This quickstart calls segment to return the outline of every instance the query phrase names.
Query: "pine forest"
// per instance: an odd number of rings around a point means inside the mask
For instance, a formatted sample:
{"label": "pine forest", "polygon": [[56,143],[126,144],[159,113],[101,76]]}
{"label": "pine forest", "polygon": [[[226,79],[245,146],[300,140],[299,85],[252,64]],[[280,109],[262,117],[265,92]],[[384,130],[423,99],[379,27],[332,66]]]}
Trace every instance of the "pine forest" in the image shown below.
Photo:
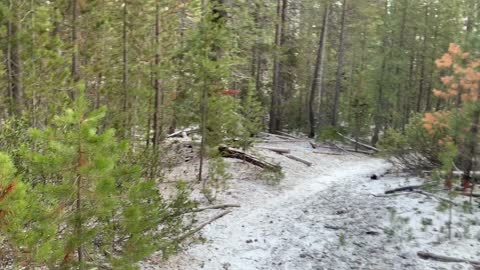
{"label": "pine forest", "polygon": [[0,269],[271,270],[356,269],[391,270],[480,269],[480,0],[0,0]]}

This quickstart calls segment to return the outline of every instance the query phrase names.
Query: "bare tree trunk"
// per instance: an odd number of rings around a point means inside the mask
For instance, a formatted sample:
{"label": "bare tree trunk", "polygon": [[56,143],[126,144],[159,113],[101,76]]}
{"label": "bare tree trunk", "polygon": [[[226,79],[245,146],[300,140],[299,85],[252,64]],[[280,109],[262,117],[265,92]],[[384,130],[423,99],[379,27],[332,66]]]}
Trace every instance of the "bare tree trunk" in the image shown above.
{"label": "bare tree trunk", "polygon": [[345,24],[346,10],[347,0],[343,0],[342,5],[342,10],[340,30],[340,34],[339,47],[337,59],[336,81],[335,88],[334,102],[332,112],[332,120],[331,125],[335,127],[337,126],[338,122],[339,115],[340,97],[342,89],[343,72],[343,68],[345,39]]}
{"label": "bare tree trunk", "polygon": [[433,43],[434,47],[432,53],[431,62],[430,66],[431,70],[428,83],[427,84],[427,88],[426,107],[426,111],[431,111],[432,107],[432,89],[434,74],[434,69],[431,67],[435,67],[436,53],[437,48],[436,43],[438,35],[438,29],[435,29],[434,37],[434,41]]}
{"label": "bare tree trunk", "polygon": [[129,80],[128,73],[128,27],[127,23],[128,15],[128,4],[127,0],[124,0],[123,3],[123,34],[122,38],[123,44],[123,72],[122,77],[123,99],[123,110],[124,116],[123,123],[125,131],[125,137],[128,137],[129,131],[129,123],[128,100],[128,78]]}
{"label": "bare tree trunk", "polygon": [[422,109],[422,102],[425,90],[425,78],[426,68],[425,61],[426,63],[427,44],[427,40],[428,18],[428,12],[429,8],[428,3],[425,8],[425,18],[426,24],[424,29],[423,38],[423,42],[422,55],[420,75],[419,87],[419,91],[417,99],[416,111],[421,113]]}
{"label": "bare tree trunk", "polygon": [[23,72],[21,56],[21,44],[19,40],[20,26],[19,11],[16,3],[12,3],[10,7],[13,12],[12,18],[7,23],[7,37],[8,35],[6,54],[6,63],[10,104],[10,114],[18,116],[22,114],[24,106],[24,91],[22,82]]}
{"label": "bare tree trunk", "polygon": [[279,77],[277,78],[278,82],[279,92],[278,106],[277,123],[276,122],[277,129],[275,130],[280,130],[283,126],[283,122],[285,118],[284,111],[283,102],[287,101],[289,93],[288,92],[287,82],[286,78],[288,74],[288,68],[285,59],[285,46],[287,39],[287,16],[288,0],[282,0],[281,20],[280,39],[280,47],[279,70]]}
{"label": "bare tree trunk", "polygon": [[12,72],[13,74],[12,67],[12,55],[11,57],[12,48],[11,23],[9,20],[6,24],[7,28],[7,42],[4,54],[5,54],[6,76],[7,74],[7,97],[9,102],[8,109],[8,114],[13,115],[14,115],[14,111],[13,92],[13,77]]}
{"label": "bare tree trunk", "polygon": [[163,121],[160,116],[161,112],[162,94],[161,84],[159,71],[160,61],[160,33],[161,29],[160,20],[160,5],[158,1],[156,1],[155,18],[155,46],[156,54],[155,52],[154,79],[154,88],[155,92],[154,103],[153,128],[154,131],[152,144],[154,149],[157,149],[159,143],[161,139],[163,128],[161,121]]}
{"label": "bare tree trunk", "polygon": [[[382,61],[379,80],[377,80],[378,88],[376,103],[376,106],[374,114],[374,129],[371,141],[371,145],[375,146],[379,139],[380,132],[384,124],[384,120],[382,116],[385,113],[383,109],[384,99],[383,94],[384,96],[384,82],[383,82],[386,70],[387,58],[387,54],[386,49],[388,37],[388,31],[384,30],[381,50],[382,56]],[[389,16],[388,9],[388,3],[385,3],[385,8],[384,21],[387,21]]]}
{"label": "bare tree trunk", "polygon": [[271,100],[270,114],[269,131],[272,133],[279,129],[278,122],[279,115],[280,89],[280,60],[281,38],[281,34],[282,24],[280,19],[282,16],[282,0],[277,0],[277,18],[275,34],[275,44],[273,64],[273,78]]}
{"label": "bare tree trunk", "polygon": [[[78,37],[77,25],[78,17],[78,0],[71,0],[72,10],[72,20],[71,41],[73,50],[72,55],[71,74],[74,85],[80,80],[79,67],[79,57],[78,50],[79,52]],[[75,85],[70,94],[70,98],[73,100],[76,99],[77,94],[76,89],[76,85]]]}
{"label": "bare tree trunk", "polygon": [[315,102],[317,94],[320,100],[322,89],[323,74],[323,70],[325,59],[325,53],[326,37],[328,29],[328,21],[330,10],[330,6],[326,4],[323,16],[323,22],[320,36],[316,62],[315,65],[314,77],[313,80],[310,93],[309,108],[309,112],[310,130],[309,137],[312,138],[315,136],[316,123],[315,118]]}
{"label": "bare tree trunk", "polygon": [[[404,96],[405,90],[405,85],[403,80],[397,80],[395,84],[396,84],[395,89],[396,98],[395,107],[395,112],[398,112],[400,116],[398,118],[394,116],[393,123],[395,128],[402,127],[402,109],[405,109],[404,103],[411,102]],[[409,0],[403,0],[402,7],[402,13],[400,29],[399,37],[398,41],[399,45],[398,47],[401,52],[405,50],[404,46],[406,22],[407,22],[407,13],[409,5]],[[400,78],[404,75],[401,73],[402,69],[401,65],[404,62],[399,59],[399,63],[396,64],[395,73],[395,77]]]}
{"label": "bare tree trunk", "polygon": [[474,166],[474,161],[476,157],[480,120],[480,110],[477,104],[477,108],[473,111],[473,119],[472,123],[470,127],[469,133],[466,137],[466,141],[464,147],[464,151],[462,151],[461,155],[463,175],[462,176],[464,187],[472,182],[472,173]]}

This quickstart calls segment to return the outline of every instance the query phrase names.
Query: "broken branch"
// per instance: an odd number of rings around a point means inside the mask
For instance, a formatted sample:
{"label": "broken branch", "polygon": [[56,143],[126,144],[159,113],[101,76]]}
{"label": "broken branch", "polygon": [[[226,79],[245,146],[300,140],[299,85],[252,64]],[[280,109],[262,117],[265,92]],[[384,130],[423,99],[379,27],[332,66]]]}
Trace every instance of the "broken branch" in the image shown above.
{"label": "broken branch", "polygon": [[359,142],[344,135],[338,132],[337,133],[338,135],[347,140],[355,144],[363,147],[373,151],[377,152],[380,151],[376,148],[372,146]]}
{"label": "broken branch", "polygon": [[285,148],[266,147],[256,147],[258,148],[268,150],[275,152],[279,154],[286,154],[290,153],[290,150]]}
{"label": "broken branch", "polygon": [[415,189],[419,189],[425,186],[423,185],[414,185],[410,186],[406,186],[393,189],[385,191],[385,194],[390,194],[398,192],[409,191],[414,191]]}
{"label": "broken branch", "polygon": [[313,165],[312,162],[306,160],[299,157],[288,154],[285,154],[287,155],[283,155],[288,158],[302,163],[310,167],[311,166]]}
{"label": "broken branch", "polygon": [[416,254],[421,258],[427,260],[429,259],[442,262],[451,262],[464,263],[468,263],[476,266],[480,266],[480,261],[466,259],[453,257],[445,256],[427,252],[420,251]]}

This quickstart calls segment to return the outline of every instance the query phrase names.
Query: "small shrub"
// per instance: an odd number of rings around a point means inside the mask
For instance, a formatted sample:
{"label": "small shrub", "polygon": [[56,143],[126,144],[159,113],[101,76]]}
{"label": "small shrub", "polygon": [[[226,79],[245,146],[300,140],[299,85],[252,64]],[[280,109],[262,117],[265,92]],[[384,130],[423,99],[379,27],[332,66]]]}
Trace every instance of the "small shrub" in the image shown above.
{"label": "small shrub", "polygon": [[446,147],[438,143],[445,136],[442,134],[434,134],[430,133],[424,128],[421,115],[416,115],[411,119],[409,124],[405,128],[404,132],[391,129],[387,130],[386,134],[379,140],[379,147],[381,150],[383,155],[388,157],[393,162],[410,170],[429,170],[441,166],[442,153],[446,151]]}

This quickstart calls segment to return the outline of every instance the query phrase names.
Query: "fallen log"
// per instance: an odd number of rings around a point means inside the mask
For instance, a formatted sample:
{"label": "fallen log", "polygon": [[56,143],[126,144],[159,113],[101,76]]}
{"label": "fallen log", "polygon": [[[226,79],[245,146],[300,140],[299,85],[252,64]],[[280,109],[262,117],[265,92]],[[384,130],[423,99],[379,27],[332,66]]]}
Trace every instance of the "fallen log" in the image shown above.
{"label": "fallen log", "polygon": [[304,140],[298,139],[300,140],[289,139],[291,140],[265,140],[262,142],[269,143],[277,143],[286,142],[290,143],[297,142],[309,142],[308,140]]}
{"label": "fallen log", "polygon": [[279,131],[275,131],[275,134],[274,135],[286,137],[294,139],[301,139],[285,132]]}
{"label": "fallen log", "polygon": [[393,189],[385,191],[384,193],[386,194],[390,194],[398,192],[409,191],[414,191],[415,189],[419,189],[425,186],[426,185],[414,185],[410,186],[406,186]]}
{"label": "fallen log", "polygon": [[362,154],[371,155],[375,154],[375,152],[372,152],[361,150],[342,147],[336,144],[333,144],[334,147],[341,150],[341,151],[346,152],[358,153]]}
{"label": "fallen log", "polygon": [[312,167],[313,163],[304,159],[303,159],[299,157],[288,154],[285,154],[287,155],[283,155],[288,158],[302,163],[310,167],[311,165]]}
{"label": "fallen log", "polygon": [[277,134],[262,132],[261,132],[258,134],[265,137],[266,136],[271,136],[275,137],[289,141],[291,140],[295,140],[298,138],[293,138],[289,136],[285,136]]}
{"label": "fallen log", "polygon": [[364,154],[367,155],[374,155],[375,153],[376,152],[372,152],[360,150],[356,149],[358,150],[346,148],[344,149],[349,152]]}
{"label": "fallen log", "polygon": [[331,155],[342,155],[344,154],[332,152],[327,152],[313,151],[314,154],[318,154]]}
{"label": "fallen log", "polygon": [[275,152],[279,154],[288,154],[290,153],[290,149],[282,148],[266,147],[256,147],[258,148],[268,150]]}
{"label": "fallen log", "polygon": [[347,150],[340,146],[336,144],[334,144],[332,145],[341,151],[345,152],[349,152]]}
{"label": "fallen log", "polygon": [[476,266],[476,267],[480,266],[480,261],[466,259],[453,257],[441,255],[436,254],[422,251],[420,251],[416,254],[421,258],[427,260],[433,260],[443,262],[449,262],[464,263],[468,263]]}
{"label": "fallen log", "polygon": [[262,160],[259,158],[255,156],[251,155],[239,150],[225,146],[219,146],[218,150],[223,157],[230,158],[234,158],[246,161],[247,162],[262,168],[267,169],[273,171],[280,171],[281,169],[282,168],[278,165]]}
{"label": "fallen log", "polygon": [[347,140],[353,143],[363,147],[371,150],[376,152],[380,151],[378,149],[372,146],[359,142],[344,135],[338,132],[337,133],[338,135]]}
{"label": "fallen log", "polygon": [[201,212],[207,210],[225,209],[228,208],[237,208],[241,207],[240,205],[236,204],[223,204],[221,205],[217,205],[204,207],[200,208],[192,209],[191,213],[196,213]]}
{"label": "fallen log", "polygon": [[171,134],[167,135],[167,138],[170,138],[183,137],[183,134],[189,135],[198,131],[200,129],[196,128],[185,128],[187,129],[180,130]]}
{"label": "fallen log", "polygon": [[343,230],[346,228],[339,226],[333,225],[329,225],[327,224],[323,226],[325,227],[323,228],[334,230]]}
{"label": "fallen log", "polygon": [[349,152],[362,154],[371,155],[375,154],[375,152],[364,151],[362,150],[358,150],[342,147],[336,144],[333,144],[336,148],[344,152]]}

